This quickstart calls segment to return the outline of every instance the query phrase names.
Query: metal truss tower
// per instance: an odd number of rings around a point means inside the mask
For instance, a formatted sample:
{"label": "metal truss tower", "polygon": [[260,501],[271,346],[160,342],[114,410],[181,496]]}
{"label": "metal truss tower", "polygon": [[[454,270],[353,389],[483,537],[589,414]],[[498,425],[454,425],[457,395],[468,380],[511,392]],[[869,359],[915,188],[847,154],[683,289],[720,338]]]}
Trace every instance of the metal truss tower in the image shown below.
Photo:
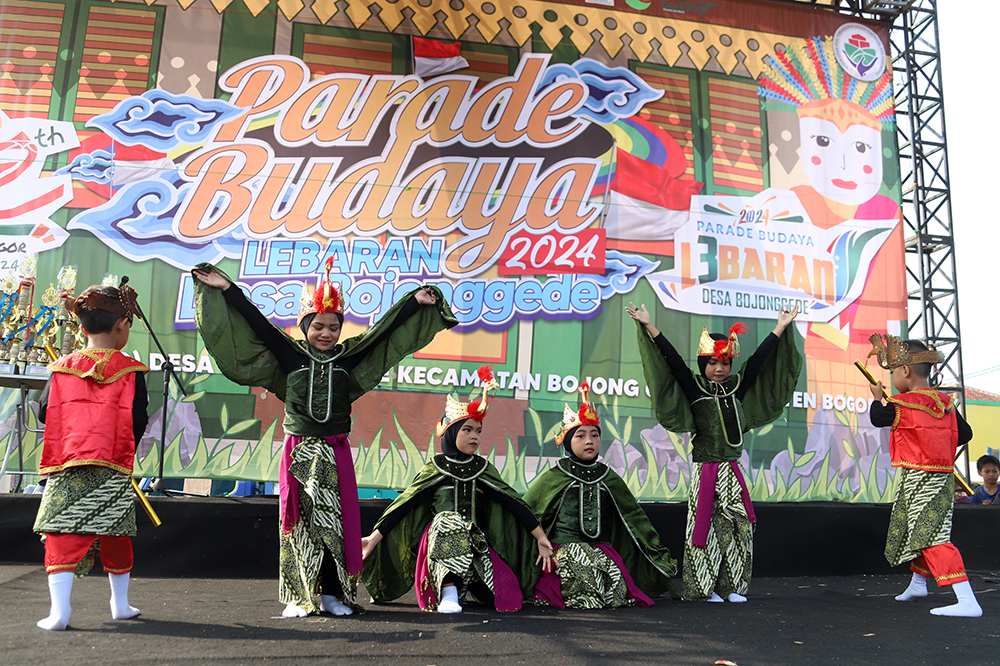
{"label": "metal truss tower", "polygon": [[[900,163],[909,309],[909,336],[923,340],[944,353],[946,359],[932,381],[961,401],[960,410],[964,413],[965,394],[958,303],[958,290],[951,204],[941,62],[938,39],[937,0],[791,0],[797,3],[828,7],[839,12],[882,21],[889,25],[895,89],[898,145]],[[970,471],[966,447],[959,455],[966,480]]]}

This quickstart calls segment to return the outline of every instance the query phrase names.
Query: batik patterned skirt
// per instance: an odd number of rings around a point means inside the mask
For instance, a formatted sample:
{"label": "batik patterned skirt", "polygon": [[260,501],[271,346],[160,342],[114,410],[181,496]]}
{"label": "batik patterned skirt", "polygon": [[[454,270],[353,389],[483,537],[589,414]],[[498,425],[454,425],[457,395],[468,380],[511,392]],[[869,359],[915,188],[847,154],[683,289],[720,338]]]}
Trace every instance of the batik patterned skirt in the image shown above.
{"label": "batik patterned skirt", "polygon": [[493,591],[493,568],[488,545],[480,528],[471,522],[465,521],[459,513],[451,511],[444,511],[435,515],[427,532],[428,579],[436,598],[440,601],[444,581],[449,574],[454,575],[459,581],[457,586],[460,599],[467,592],[469,585],[480,581]]}
{"label": "batik patterned skirt", "polygon": [[556,571],[561,581],[561,593],[567,608],[587,609],[614,608],[635,604],[635,598],[629,598],[629,589],[622,572],[613,560],[602,550],[585,543],[560,543],[555,559],[556,563]]}
{"label": "batik patterned skirt", "polygon": [[[364,612],[357,602],[358,575],[349,576],[345,565],[343,528],[337,467],[333,448],[320,437],[305,437],[292,451],[291,472],[301,484],[299,495],[299,519],[288,535],[279,527],[279,602],[287,604],[291,603],[311,613],[320,612],[315,597],[320,591],[320,574],[325,550],[332,556],[339,579],[342,602],[357,612]],[[331,594],[328,581],[324,593]]]}
{"label": "batik patterned skirt", "polygon": [[730,464],[719,464],[711,522],[705,547],[697,547],[692,544],[703,463],[692,463],[690,480],[683,566],[684,600],[706,600],[714,591],[724,598],[733,592],[744,596],[748,589],[752,573],[753,527],[748,517],[741,494],[741,486]]}
{"label": "batik patterned skirt", "polygon": [[[49,476],[33,529],[37,533],[87,534],[130,537],[136,535],[135,499],[130,476],[103,466],[87,465],[67,469]],[[92,567],[100,544],[96,540],[94,545],[78,566],[75,572],[77,576],[85,575]]]}
{"label": "batik patterned skirt", "polygon": [[886,558],[891,566],[909,562],[919,556],[922,549],[950,542],[954,504],[954,477],[952,473],[943,473],[903,468],[899,468],[896,494],[891,515],[885,551]]}

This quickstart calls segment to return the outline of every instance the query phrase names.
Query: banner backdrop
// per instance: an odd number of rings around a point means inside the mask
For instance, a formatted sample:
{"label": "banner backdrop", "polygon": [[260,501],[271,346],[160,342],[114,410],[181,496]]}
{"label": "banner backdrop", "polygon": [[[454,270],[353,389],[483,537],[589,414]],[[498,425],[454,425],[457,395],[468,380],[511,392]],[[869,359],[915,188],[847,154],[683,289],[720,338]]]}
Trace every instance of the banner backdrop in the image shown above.
{"label": "banner backdrop", "polygon": [[[167,395],[166,476],[274,480],[278,474],[281,403],[265,391],[236,386],[217,373],[194,328],[191,266],[210,261],[234,277],[264,314],[293,333],[300,298],[330,257],[346,298],[345,337],[359,333],[416,285],[440,286],[461,323],[386,375],[380,387],[354,404],[353,442],[360,485],[402,488],[434,448],[432,433],[447,392],[473,390],[478,365],[492,363],[502,387],[484,430],[487,452],[519,490],[560,453],[551,436],[581,382],[589,381],[602,418],[604,458],[644,501],[686,498],[688,435],[667,432],[652,419],[633,324],[622,309],[630,302],[647,304],[657,325],[693,366],[701,327],[724,332],[737,320],[751,326],[742,348],[749,351],[771,331],[779,309],[798,304],[802,313],[793,332],[808,361],[783,419],[748,435],[745,457],[755,499],[885,501],[893,491],[887,432],[871,428],[866,414],[870,392],[851,362],[866,355],[871,332],[905,333],[906,301],[892,89],[884,27],[850,21],[836,13],[768,2],[603,0],[554,3],[534,0],[242,0],[12,0],[0,2],[0,273],[16,283],[22,257],[38,257],[36,298],[64,264],[78,267],[78,291],[110,274],[128,276],[190,395]],[[164,405],[160,354],[137,326],[125,351],[150,365],[151,423],[137,454],[142,473],[155,471]],[[25,469],[36,468],[40,442],[29,432],[22,451]],[[6,388],[7,433],[13,425],[15,392]]]}

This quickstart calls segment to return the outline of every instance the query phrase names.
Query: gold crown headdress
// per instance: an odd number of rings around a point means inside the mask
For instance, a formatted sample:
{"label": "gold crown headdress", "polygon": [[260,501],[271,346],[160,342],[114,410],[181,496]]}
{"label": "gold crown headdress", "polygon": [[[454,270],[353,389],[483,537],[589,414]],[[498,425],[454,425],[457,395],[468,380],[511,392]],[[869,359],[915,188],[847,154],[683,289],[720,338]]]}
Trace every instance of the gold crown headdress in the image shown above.
{"label": "gold crown headdress", "polygon": [[600,421],[592,404],[588,399],[590,388],[588,382],[580,384],[579,391],[581,398],[581,404],[578,410],[574,411],[567,403],[565,406],[563,420],[560,429],[555,435],[554,439],[557,445],[562,445],[565,435],[571,430],[582,425],[590,425],[599,427]]}
{"label": "gold crown headdress", "polygon": [[320,280],[314,292],[310,293],[305,287],[300,301],[300,310],[297,323],[301,324],[305,317],[311,314],[322,314],[326,313],[343,314],[343,301],[335,285],[331,282],[330,275],[333,265],[333,257],[331,256],[326,259],[324,275]]}
{"label": "gold crown headdress", "polygon": [[707,327],[703,327],[703,331],[700,337],[697,356],[713,356],[721,360],[730,360],[739,355],[740,349],[737,336],[748,332],[748,327],[744,324],[739,322],[730,327],[728,338],[721,340],[713,339],[707,330]]}
{"label": "gold crown headdress", "polygon": [[480,397],[467,403],[462,403],[458,398],[451,394],[446,397],[445,413],[435,427],[436,436],[440,437],[451,424],[459,420],[471,418],[481,423],[488,409],[488,401],[491,391],[495,393],[499,385],[494,376],[492,366],[484,365],[478,369],[478,375],[482,383]]}
{"label": "gold crown headdress", "polygon": [[906,340],[885,333],[883,342],[883,336],[877,333],[871,335],[869,339],[873,347],[866,358],[877,356],[878,363],[882,368],[890,370],[900,366],[927,363],[935,364],[944,362],[944,356],[941,352],[931,349],[912,352]]}

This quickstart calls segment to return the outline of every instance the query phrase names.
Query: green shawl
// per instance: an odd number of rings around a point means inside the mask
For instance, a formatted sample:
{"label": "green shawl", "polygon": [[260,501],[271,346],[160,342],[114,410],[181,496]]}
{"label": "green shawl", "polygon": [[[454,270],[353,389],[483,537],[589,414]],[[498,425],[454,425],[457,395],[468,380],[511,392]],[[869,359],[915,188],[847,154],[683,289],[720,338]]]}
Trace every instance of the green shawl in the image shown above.
{"label": "green shawl", "polygon": [[[767,356],[753,385],[742,400],[744,415],[744,432],[766,425],[779,417],[791,399],[801,372],[803,360],[799,348],[796,329],[790,326],[783,333],[775,350]],[[643,326],[637,322],[640,356],[655,416],[658,422],[671,432],[696,432],[698,427],[690,405],[681,387],[674,377],[661,352]],[[741,382],[745,366],[738,372]]]}
{"label": "green shawl", "polygon": [[[423,533],[435,515],[430,501],[413,507],[377,545],[365,560],[362,576],[365,587],[376,601],[390,601],[400,597],[414,588],[417,554]],[[533,591],[539,568],[535,563],[537,555],[536,541],[513,516],[500,505],[484,495],[476,500],[485,504],[477,514],[483,519],[475,522],[483,532],[489,545],[509,566],[521,585],[522,594],[527,598]],[[404,507],[415,495],[449,478],[456,478],[449,471],[447,456],[439,454],[424,466],[411,483],[387,508],[376,527],[388,516]],[[510,496],[527,506],[514,489],[501,479],[496,468],[484,458],[475,455],[472,460],[474,466],[462,478],[476,480]]]}
{"label": "green shawl", "polygon": [[[271,352],[257,337],[242,316],[226,302],[221,290],[209,287],[195,277],[193,281],[195,292],[195,320],[207,350],[225,376],[239,385],[263,387],[275,394],[282,402],[286,399],[288,378]],[[366,331],[335,346],[330,352],[339,358],[361,355],[366,357],[351,371],[348,386],[349,398],[352,402],[379,384],[385,373],[404,358],[428,344],[440,330],[455,326],[458,322],[439,289],[432,287],[438,296],[436,307],[422,307],[409,319],[386,338],[373,344],[382,328],[393,323],[406,300],[402,299]],[[314,349],[305,342],[294,339],[279,328],[282,334],[306,354],[326,358],[325,354]],[[206,270],[213,268],[210,264],[199,264],[196,268]],[[214,269],[227,279],[232,280],[222,272]]]}
{"label": "green shawl", "polygon": [[[669,550],[660,543],[659,535],[620,476],[602,463],[595,463],[595,476],[588,475],[587,482],[596,483],[606,488],[612,499],[612,506],[602,510],[611,511],[610,534],[601,534],[596,543],[608,543],[618,552],[637,586],[651,597],[658,597],[668,590],[673,598],[680,598],[670,579],[678,572],[676,560],[672,559]],[[569,493],[577,492],[582,481],[580,477],[574,478],[573,462],[563,457],[556,465],[535,478],[524,498],[539,519],[547,534],[553,530],[561,504],[569,499]],[[534,581],[538,579],[538,571],[534,572]]]}

